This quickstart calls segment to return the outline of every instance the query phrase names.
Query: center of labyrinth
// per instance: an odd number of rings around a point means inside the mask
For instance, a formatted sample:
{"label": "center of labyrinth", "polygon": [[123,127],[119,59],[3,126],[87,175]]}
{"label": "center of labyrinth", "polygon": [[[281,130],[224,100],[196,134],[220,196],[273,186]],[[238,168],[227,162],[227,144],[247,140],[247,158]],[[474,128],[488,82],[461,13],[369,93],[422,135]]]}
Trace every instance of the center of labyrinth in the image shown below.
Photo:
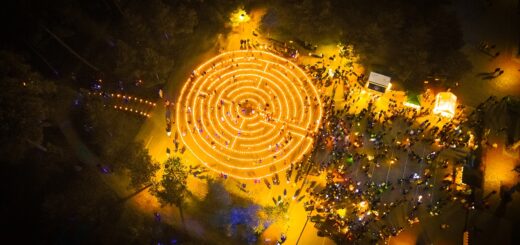
{"label": "center of labyrinth", "polygon": [[250,101],[246,99],[245,101],[239,104],[241,113],[245,117],[252,117],[255,113],[255,105]]}
{"label": "center of labyrinth", "polygon": [[238,178],[255,179],[265,177],[284,170],[292,164],[300,161],[313,147],[313,137],[321,123],[322,107],[318,92],[304,71],[295,64],[281,57],[265,51],[246,51],[242,50],[223,53],[213,58],[194,70],[181,92],[176,110],[177,129],[181,132],[181,138],[191,154],[212,170]]}

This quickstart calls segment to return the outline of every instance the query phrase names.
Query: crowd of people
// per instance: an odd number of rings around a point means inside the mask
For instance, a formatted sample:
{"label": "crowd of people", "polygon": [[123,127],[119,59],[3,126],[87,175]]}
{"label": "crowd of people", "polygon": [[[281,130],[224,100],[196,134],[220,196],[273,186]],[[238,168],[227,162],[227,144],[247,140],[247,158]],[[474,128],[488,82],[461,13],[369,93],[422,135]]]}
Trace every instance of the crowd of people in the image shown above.
{"label": "crowd of people", "polygon": [[[309,135],[315,138],[313,151],[300,162],[292,163],[285,172],[286,183],[302,184],[293,195],[293,200],[305,200],[305,207],[316,227],[320,236],[328,236],[337,242],[372,243],[395,236],[407,226],[417,223],[426,216],[438,216],[449,202],[457,201],[467,208],[475,208],[475,203],[468,194],[466,185],[456,181],[459,176],[456,170],[467,164],[467,156],[473,149],[474,138],[469,129],[474,125],[468,122],[464,106],[459,104],[454,117],[450,119],[432,115],[432,107],[425,106],[420,109],[407,107],[392,93],[369,92],[363,86],[365,75],[356,73],[351,63],[345,66],[331,67],[324,59],[312,65],[303,66],[321,92],[321,99],[324,112],[318,134]],[[432,91],[428,90],[422,94],[423,105],[433,104],[434,97]],[[279,174],[274,174],[270,180],[264,177],[263,181],[269,189],[271,184],[280,185]],[[325,180],[318,180],[311,176],[325,176]],[[240,183],[240,189],[247,191],[245,183]],[[273,199],[276,205],[281,199],[281,195]],[[339,90],[343,94],[339,100],[336,94]],[[439,229],[448,229],[449,225],[445,225]],[[332,87],[331,93],[324,92]],[[285,188],[283,196],[288,196]],[[330,60],[341,58],[333,56]]]}
{"label": "crowd of people", "polygon": [[[296,169],[294,181],[308,183],[305,207],[315,224],[320,236],[328,236],[339,242],[347,242],[373,243],[396,235],[408,225],[416,224],[425,216],[435,216],[441,213],[443,207],[452,201],[460,201],[466,208],[475,208],[462,184],[456,182],[456,168],[464,165],[472,144],[472,136],[469,132],[463,104],[457,107],[457,114],[451,120],[431,115],[431,108],[427,107],[418,110],[414,108],[406,107],[390,94],[369,93],[361,86],[364,76],[356,74],[350,66],[344,70],[340,67],[328,72],[330,68],[322,60],[313,66],[306,67],[318,86],[324,90],[332,85],[332,94],[322,94],[324,110],[323,121],[316,139],[314,151],[308,161],[291,166],[286,172],[288,182]],[[324,183],[316,184],[320,181],[304,181],[307,173],[326,177]],[[338,86],[343,86],[343,101],[339,101],[335,95]],[[428,91],[422,95],[425,102],[433,100],[432,92]],[[385,107],[379,106],[377,101],[389,96]],[[338,105],[344,105],[341,109]]]}

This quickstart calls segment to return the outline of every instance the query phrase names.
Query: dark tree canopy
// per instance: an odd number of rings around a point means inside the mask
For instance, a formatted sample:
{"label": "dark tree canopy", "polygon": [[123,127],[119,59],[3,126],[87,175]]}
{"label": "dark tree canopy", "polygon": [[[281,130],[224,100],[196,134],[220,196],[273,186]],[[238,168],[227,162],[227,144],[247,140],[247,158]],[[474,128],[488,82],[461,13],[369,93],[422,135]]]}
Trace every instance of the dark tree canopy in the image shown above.
{"label": "dark tree canopy", "polygon": [[3,157],[11,161],[19,160],[28,149],[33,147],[37,144],[41,144],[43,140],[43,129],[49,118],[51,109],[46,102],[52,97],[55,92],[56,88],[54,83],[46,80],[29,66],[21,56],[10,52],[0,51],[0,74],[1,78],[0,89],[0,126],[1,143],[0,152]]}
{"label": "dark tree canopy", "polygon": [[332,0],[294,0],[296,1],[276,2],[279,6],[270,10],[263,20],[263,29],[285,38],[296,38],[322,42],[341,42],[353,45],[361,59],[361,63],[370,70],[374,70],[390,75],[407,88],[414,89],[422,86],[422,82],[430,77],[441,77],[451,82],[456,82],[464,72],[471,68],[470,64],[460,50],[463,45],[462,34],[454,13],[450,10],[448,4],[432,0],[427,0],[410,2],[405,0],[388,1],[374,0],[354,0],[350,1]]}
{"label": "dark tree canopy", "polygon": [[117,164],[117,160],[126,150],[133,140],[140,125],[140,119],[131,114],[117,112],[110,108],[103,97],[89,97],[84,106],[84,110],[81,111],[81,124],[87,135],[87,139],[91,144],[93,149],[107,165],[109,165],[115,170],[121,169],[121,164]]}
{"label": "dark tree canopy", "polygon": [[7,36],[11,45],[23,49],[41,61],[41,70],[62,78],[69,78],[72,74],[83,82],[83,88],[88,83],[84,80],[102,78],[107,82],[104,89],[118,89],[119,80],[127,85],[125,89],[130,91],[132,84],[139,80],[144,83],[132,92],[143,93],[143,88],[152,89],[165,84],[178,66],[200,49],[207,49],[213,43],[217,33],[226,31],[225,24],[228,12],[237,6],[238,1],[203,1],[181,0],[177,1],[153,0],[144,2],[133,0],[101,1],[69,0],[50,1],[29,3],[25,0],[13,5],[8,10],[11,14],[6,21]]}
{"label": "dark tree canopy", "polygon": [[115,165],[127,172],[130,178],[130,187],[136,189],[142,188],[152,183],[152,181],[156,173],[159,168],[159,164],[153,161],[148,151],[145,147],[142,141],[130,143],[119,155],[115,161]]}
{"label": "dark tree canopy", "polygon": [[172,205],[181,206],[188,192],[187,185],[188,170],[186,166],[182,163],[180,157],[170,157],[164,164],[164,172],[161,181],[154,187],[152,193],[158,198],[159,202],[163,205]]}

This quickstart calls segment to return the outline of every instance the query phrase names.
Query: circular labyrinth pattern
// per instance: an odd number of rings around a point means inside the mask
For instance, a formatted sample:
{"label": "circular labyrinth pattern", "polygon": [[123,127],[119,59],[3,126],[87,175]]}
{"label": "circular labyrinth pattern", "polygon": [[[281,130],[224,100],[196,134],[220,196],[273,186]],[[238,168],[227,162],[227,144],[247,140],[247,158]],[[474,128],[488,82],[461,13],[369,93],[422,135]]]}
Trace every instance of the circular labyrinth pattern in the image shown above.
{"label": "circular labyrinth pattern", "polygon": [[180,133],[182,142],[194,156],[209,168],[216,172],[237,178],[250,179],[259,179],[281,171],[300,160],[313,147],[313,137],[321,123],[322,107],[318,92],[305,72],[295,64],[288,60],[268,52],[262,51],[241,50],[223,53],[204,63],[194,71],[182,89],[176,108],[177,129]]}

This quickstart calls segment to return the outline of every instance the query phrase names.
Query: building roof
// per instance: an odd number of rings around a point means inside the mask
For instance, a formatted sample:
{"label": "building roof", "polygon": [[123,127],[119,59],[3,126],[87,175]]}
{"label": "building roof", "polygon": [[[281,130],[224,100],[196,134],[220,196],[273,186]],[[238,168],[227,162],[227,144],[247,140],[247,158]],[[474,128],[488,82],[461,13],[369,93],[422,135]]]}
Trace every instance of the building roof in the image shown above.
{"label": "building roof", "polygon": [[369,76],[368,81],[370,83],[372,83],[385,87],[385,88],[390,84],[391,78],[387,76],[375,72],[371,72]]}

